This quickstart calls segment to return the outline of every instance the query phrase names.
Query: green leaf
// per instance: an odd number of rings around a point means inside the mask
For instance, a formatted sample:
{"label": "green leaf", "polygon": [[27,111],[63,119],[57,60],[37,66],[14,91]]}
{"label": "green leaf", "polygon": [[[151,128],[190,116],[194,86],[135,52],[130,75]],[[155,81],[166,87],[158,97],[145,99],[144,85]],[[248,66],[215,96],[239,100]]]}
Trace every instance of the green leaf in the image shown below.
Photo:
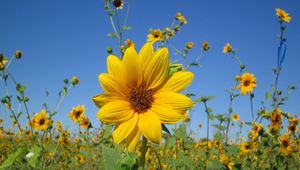
{"label": "green leaf", "polygon": [[103,139],[104,137],[104,139],[109,137],[111,134],[112,128],[113,130],[113,125],[106,125],[104,131]]}
{"label": "green leaf", "polygon": [[187,137],[186,126],[185,124],[183,124],[179,125],[179,128],[174,131],[174,135],[179,138],[183,139]]}
{"label": "green leaf", "polygon": [[35,168],[38,162],[40,154],[42,150],[42,148],[39,148],[41,147],[35,145],[35,146],[32,147],[29,153],[31,153],[34,155],[28,158],[27,159],[28,162],[30,166],[33,166],[31,167]]}
{"label": "green leaf", "polygon": [[23,147],[24,148],[18,148],[14,153],[10,154],[8,158],[1,164],[0,169],[3,169],[8,167],[12,165],[15,161],[17,159],[25,155],[27,149]]}
{"label": "green leaf", "polygon": [[271,98],[272,94],[269,92],[268,91],[265,95],[265,100],[267,101]]}
{"label": "green leaf", "polygon": [[215,119],[215,115],[211,114],[210,113],[208,117],[210,120],[214,120]]}
{"label": "green leaf", "polygon": [[137,169],[138,167],[138,165],[136,161],[136,157],[127,153],[125,156],[125,157],[122,158],[121,163],[121,169],[124,170],[128,170]]}
{"label": "green leaf", "polygon": [[213,126],[219,130],[221,131],[226,129],[225,128],[225,127],[219,124],[214,124]]}
{"label": "green leaf", "polygon": [[163,124],[161,124],[162,128],[163,132],[164,131],[170,135],[171,135],[171,134],[168,128]]}
{"label": "green leaf", "polygon": [[220,161],[216,160],[210,160],[212,161],[208,161],[207,165],[207,169],[213,169],[211,170],[226,168],[224,166]]}
{"label": "green leaf", "polygon": [[114,149],[108,147],[102,144],[101,146],[102,150],[103,162],[105,169],[110,170],[116,169],[120,169],[120,166],[119,161],[121,160],[122,156],[121,157],[121,152],[119,152]]}
{"label": "green leaf", "polygon": [[168,149],[174,146],[176,142],[176,138],[173,136],[167,139],[165,144],[165,148]]}

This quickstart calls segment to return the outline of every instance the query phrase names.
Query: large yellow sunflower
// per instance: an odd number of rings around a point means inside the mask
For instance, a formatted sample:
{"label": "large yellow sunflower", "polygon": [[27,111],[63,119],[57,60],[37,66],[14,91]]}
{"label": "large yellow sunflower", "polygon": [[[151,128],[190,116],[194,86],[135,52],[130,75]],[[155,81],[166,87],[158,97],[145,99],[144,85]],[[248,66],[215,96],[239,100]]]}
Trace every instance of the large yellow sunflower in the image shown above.
{"label": "large yellow sunflower", "polygon": [[107,63],[108,73],[99,74],[99,81],[105,94],[100,94],[92,98],[98,107],[101,108],[97,114],[97,118],[106,123],[114,123],[116,126],[113,135],[114,142],[119,143],[125,141],[129,151],[132,151],[140,139],[141,135],[145,136],[146,138],[155,143],[160,143],[162,139],[162,124],[173,124],[185,119],[187,115],[187,110],[191,108],[194,104],[190,98],[179,93],[179,92],[187,87],[192,81],[194,76],[192,72],[183,71],[177,72],[171,75],[168,74],[169,64],[168,48],[164,48],[154,51],[153,42],[147,42],[142,48],[138,54],[133,46],[127,48],[125,52],[122,60],[113,55],[108,56]]}
{"label": "large yellow sunflower", "polygon": [[241,94],[243,95],[248,94],[253,91],[253,90],[256,86],[256,79],[254,75],[250,73],[247,72],[245,73],[241,76],[236,76],[236,78],[240,83],[236,88],[241,90]]}

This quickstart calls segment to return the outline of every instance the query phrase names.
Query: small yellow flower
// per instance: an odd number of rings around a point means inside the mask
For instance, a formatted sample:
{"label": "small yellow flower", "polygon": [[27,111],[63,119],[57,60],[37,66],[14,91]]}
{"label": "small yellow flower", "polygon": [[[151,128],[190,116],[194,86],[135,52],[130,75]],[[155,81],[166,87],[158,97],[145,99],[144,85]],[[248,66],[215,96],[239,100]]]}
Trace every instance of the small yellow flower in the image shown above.
{"label": "small yellow flower", "polygon": [[48,118],[48,112],[47,114],[46,110],[41,110],[40,113],[36,113],[32,119],[33,126],[35,130],[47,130],[49,123],[50,122]]}
{"label": "small yellow flower", "polygon": [[132,41],[134,40],[128,39],[125,41],[125,44],[127,48],[131,47],[135,47],[135,43]]}
{"label": "small yellow flower", "polygon": [[292,141],[288,135],[282,135],[280,138],[281,146],[280,151],[285,154],[290,154],[292,151]]}
{"label": "small yellow flower", "polygon": [[56,125],[56,130],[59,132],[63,131],[62,130],[62,123],[61,122],[57,122]]}
{"label": "small yellow flower", "polygon": [[252,126],[252,129],[249,133],[251,137],[252,141],[256,141],[258,138],[259,134],[263,131],[263,127],[262,124],[257,124],[255,121]]}
{"label": "small yellow flower", "polygon": [[288,22],[289,23],[291,19],[291,18],[288,13],[287,13],[283,10],[279,8],[274,9],[276,10],[276,14],[278,17],[281,23],[282,22]]}
{"label": "small yellow flower", "polygon": [[299,119],[295,117],[295,118],[288,119],[289,123],[288,130],[289,134],[292,134],[296,132],[297,131],[297,127],[299,122]]}
{"label": "small yellow flower", "polygon": [[8,63],[7,59],[5,59],[7,58],[2,55],[0,55],[0,70],[4,69],[6,64]]}
{"label": "small yellow flower", "polygon": [[232,120],[235,121],[239,121],[240,118],[238,114],[237,115],[236,113],[232,115]]}
{"label": "small yellow flower", "polygon": [[192,42],[188,42],[186,45],[187,50],[188,49],[192,49],[194,45],[194,43]]}
{"label": "small yellow flower", "polygon": [[241,91],[240,93],[243,95],[249,94],[249,93],[253,92],[254,88],[256,88],[256,79],[254,75],[250,73],[247,72],[245,73],[241,76],[237,76],[236,78],[239,82],[240,83],[236,88],[236,89],[240,89]]}
{"label": "small yellow flower", "polygon": [[16,59],[20,59],[21,58],[23,54],[22,51],[18,50],[17,50],[14,55]]}
{"label": "small yellow flower", "polygon": [[208,42],[206,41],[204,42],[203,43],[203,49],[204,51],[208,51],[210,47]]}
{"label": "small yellow flower", "polygon": [[231,170],[233,169],[234,165],[233,161],[232,163],[231,161],[227,166],[228,169]]}
{"label": "small yellow flower", "polygon": [[278,108],[276,108],[271,115],[271,126],[272,132],[277,133],[282,123],[282,111]]}
{"label": "small yellow flower", "polygon": [[163,39],[163,36],[162,32],[158,29],[153,29],[155,30],[150,30],[150,34],[148,34],[148,36],[146,37],[148,37],[147,41],[150,42],[154,42],[152,43],[159,41]]}
{"label": "small yellow flower", "polygon": [[89,119],[87,118],[89,117],[84,116],[79,120],[80,126],[81,127],[85,129],[87,129],[91,127],[91,123]]}
{"label": "small yellow flower", "polygon": [[177,12],[175,18],[177,20],[179,20],[180,24],[180,25],[187,24],[188,23],[185,17],[179,12]]}
{"label": "small yellow flower", "polygon": [[72,85],[76,85],[80,83],[80,81],[78,77],[74,76],[73,76],[71,80]]}
{"label": "small yellow flower", "polygon": [[231,50],[233,50],[231,45],[229,44],[231,43],[227,43],[224,47],[223,49],[223,53],[229,53],[233,51]]}
{"label": "small yellow flower", "polygon": [[251,147],[249,143],[248,142],[244,142],[240,145],[240,149],[244,154],[248,154],[250,151]]}
{"label": "small yellow flower", "polygon": [[76,161],[77,159],[78,163],[83,164],[85,161],[84,157],[82,156],[84,155],[79,154],[76,156]]}
{"label": "small yellow flower", "polygon": [[85,109],[84,105],[78,105],[80,106],[73,107],[71,113],[70,111],[69,116],[74,122],[75,123],[77,124],[82,117],[84,117],[85,113]]}
{"label": "small yellow flower", "polygon": [[173,37],[175,34],[174,30],[173,30],[168,27],[166,28],[165,29],[165,30],[167,34],[169,37]]}

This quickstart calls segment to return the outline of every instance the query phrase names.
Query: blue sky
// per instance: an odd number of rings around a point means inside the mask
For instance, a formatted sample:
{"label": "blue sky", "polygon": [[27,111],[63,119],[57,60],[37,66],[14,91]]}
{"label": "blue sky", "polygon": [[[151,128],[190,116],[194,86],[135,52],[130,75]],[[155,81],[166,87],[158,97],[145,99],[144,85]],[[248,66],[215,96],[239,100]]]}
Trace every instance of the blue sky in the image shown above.
{"label": "blue sky", "polygon": [[[225,55],[221,52],[225,43],[230,42],[240,58],[247,67],[247,71],[254,73],[257,78],[258,87],[255,91],[254,110],[259,109],[266,91],[270,91],[274,80],[272,69],[276,63],[276,50],[279,43],[277,37],[279,26],[275,12],[275,8],[282,8],[292,15],[292,21],[288,26],[286,34],[288,46],[287,56],[281,76],[279,85],[280,89],[286,89],[289,84],[300,85],[299,66],[300,61],[298,49],[300,49],[300,18],[300,1],[281,1],[277,0],[253,1],[219,1],[215,0],[209,1],[196,0],[190,1],[178,1],[164,0],[142,1],[132,0],[128,23],[133,29],[125,34],[125,39],[129,38],[135,41],[137,50],[145,43],[149,28],[158,28],[163,29],[171,24],[176,12],[181,12],[187,19],[189,23],[183,27],[182,31],[172,41],[177,47],[183,49],[186,42],[192,41],[196,44],[189,54],[191,59],[198,55],[203,41],[209,41],[211,48],[200,61],[201,68],[192,69],[196,76],[188,91],[195,93],[199,96],[216,95],[216,99],[208,103],[215,113],[227,113],[229,97],[223,90],[234,86],[234,77],[238,74],[239,68],[229,55]],[[62,121],[65,127],[71,128],[75,127],[67,115],[73,106],[82,104],[86,106],[87,114],[95,127],[99,127],[99,122],[96,118],[97,107],[93,104],[91,97],[102,92],[97,78],[99,73],[106,72],[106,47],[112,46],[117,50],[117,44],[115,40],[105,36],[112,31],[108,16],[104,9],[104,0],[63,0],[42,1],[34,0],[1,0],[0,5],[1,10],[0,21],[0,52],[8,56],[14,55],[15,50],[21,49],[24,54],[22,59],[14,62],[10,69],[18,81],[28,86],[26,93],[30,98],[29,108],[31,112],[38,112],[46,100],[45,89],[50,92],[49,104],[53,110],[57,100],[58,90],[62,87],[64,78],[70,78],[74,75],[78,76],[81,81],[80,85],[74,88],[66,98],[60,111],[54,119]],[[233,103],[234,112],[240,115],[242,120],[251,120],[249,97],[243,96]],[[205,136],[205,125],[206,115],[202,105],[197,105],[192,114],[192,128],[196,129],[197,123],[202,123],[204,128],[199,131],[199,136]],[[300,107],[300,93],[297,89],[291,96],[289,102],[281,109],[294,114],[299,113]],[[171,48],[170,55],[172,60],[180,59]],[[3,106],[0,106],[0,117],[7,119]],[[121,18],[125,15],[126,6],[125,2],[125,10],[120,11]],[[3,96],[3,84],[1,84],[0,96]]]}

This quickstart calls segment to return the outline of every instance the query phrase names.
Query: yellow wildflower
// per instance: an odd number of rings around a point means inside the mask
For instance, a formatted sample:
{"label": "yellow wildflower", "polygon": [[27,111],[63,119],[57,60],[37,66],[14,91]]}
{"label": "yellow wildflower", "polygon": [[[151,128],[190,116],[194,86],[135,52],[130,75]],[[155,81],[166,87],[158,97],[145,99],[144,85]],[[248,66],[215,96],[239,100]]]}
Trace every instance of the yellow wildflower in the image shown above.
{"label": "yellow wildflower", "polygon": [[71,80],[72,85],[76,85],[80,83],[80,81],[78,77],[74,76],[73,76]]}
{"label": "yellow wildflower", "polygon": [[35,130],[47,130],[49,124],[48,113],[47,114],[46,110],[41,110],[40,113],[36,113],[32,119],[33,126]]}
{"label": "yellow wildflower", "polygon": [[7,58],[2,55],[0,55],[0,70],[4,69],[6,64],[8,63],[7,59],[5,59]]}
{"label": "yellow wildflower", "polygon": [[131,47],[135,47],[135,42],[134,44],[133,40],[127,39],[125,42],[125,44],[127,48]]}
{"label": "yellow wildflower", "polygon": [[233,51],[231,50],[233,50],[231,45],[229,44],[231,43],[227,43],[223,48],[223,53],[229,53]]}
{"label": "yellow wildflower", "polygon": [[271,126],[272,132],[277,133],[282,123],[282,111],[278,108],[276,108],[271,115]]}
{"label": "yellow wildflower", "polygon": [[256,88],[256,79],[254,75],[250,73],[247,72],[245,73],[241,76],[237,76],[236,78],[239,82],[240,83],[236,88],[236,89],[240,89],[241,91],[240,93],[243,95],[248,94],[252,92],[253,92],[254,88]]}
{"label": "yellow wildflower", "polygon": [[208,42],[206,41],[204,42],[203,43],[203,49],[204,51],[208,51],[210,47]]}
{"label": "yellow wildflower", "polygon": [[85,161],[84,157],[82,156],[84,155],[79,154],[76,156],[76,161],[77,159],[78,163],[83,164]]}
{"label": "yellow wildflower", "polygon": [[232,118],[233,121],[239,121],[240,118],[238,114],[234,113],[231,118]]}
{"label": "yellow wildflower", "polygon": [[194,43],[192,42],[188,42],[186,45],[187,50],[188,49],[192,49],[194,45]]}
{"label": "yellow wildflower", "polygon": [[278,17],[281,23],[282,22],[288,22],[289,23],[291,19],[291,18],[288,13],[287,13],[283,10],[279,8],[274,9],[276,10],[276,14]]}
{"label": "yellow wildflower", "polygon": [[163,39],[163,35],[161,31],[158,29],[154,29],[156,30],[150,30],[150,34],[148,34],[148,36],[146,37],[148,37],[147,41],[150,42],[154,42],[152,43],[159,41]]}
{"label": "yellow wildflower", "polygon": [[74,122],[75,123],[77,124],[82,117],[84,117],[85,112],[85,108],[84,105],[78,105],[80,106],[73,107],[71,113],[70,111],[69,116]]}
{"label": "yellow wildflower", "polygon": [[127,48],[121,61],[117,56],[110,55],[107,60],[108,73],[99,74],[99,81],[105,94],[99,94],[92,99],[100,109],[96,116],[104,123],[115,123],[116,127],[113,133],[114,142],[118,144],[125,141],[129,151],[132,151],[140,139],[141,135],[145,136],[146,138],[155,143],[160,143],[162,139],[162,129],[161,124],[174,124],[187,118],[187,110],[191,108],[194,104],[190,98],[179,93],[179,92],[187,87],[192,81],[194,76],[193,73],[186,71],[181,71],[174,73],[170,76],[168,75],[169,63],[168,49],[164,48],[154,51],[153,42],[147,42],[138,54],[134,47]]}
{"label": "yellow wildflower", "polygon": [[288,135],[282,135],[280,138],[281,146],[280,151],[285,154],[290,154],[292,151],[292,141]]}
{"label": "yellow wildflower", "polygon": [[244,154],[248,154],[250,152],[251,146],[248,142],[244,142],[240,145],[240,149]]}
{"label": "yellow wildflower", "polygon": [[91,123],[89,119],[87,119],[89,118],[85,116],[83,117],[79,120],[80,126],[81,127],[87,129],[91,127]]}

